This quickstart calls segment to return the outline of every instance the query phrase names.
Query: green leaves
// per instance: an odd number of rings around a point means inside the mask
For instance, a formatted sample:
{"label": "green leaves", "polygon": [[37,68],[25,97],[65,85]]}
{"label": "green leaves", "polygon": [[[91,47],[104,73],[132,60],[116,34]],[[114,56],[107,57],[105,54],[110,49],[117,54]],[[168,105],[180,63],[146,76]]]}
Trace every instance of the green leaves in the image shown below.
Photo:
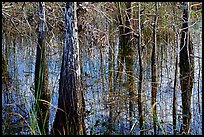
{"label": "green leaves", "polygon": [[203,10],[199,11],[198,16],[198,17],[202,17],[202,11]]}
{"label": "green leaves", "polygon": [[195,15],[195,11],[191,10],[190,11],[190,18],[193,18]]}
{"label": "green leaves", "polygon": [[193,27],[194,30],[198,30],[200,27],[200,21],[196,21],[195,25]]}
{"label": "green leaves", "polygon": [[190,10],[190,18],[193,18],[202,17],[202,10],[197,12],[196,14],[196,11],[192,10]]}

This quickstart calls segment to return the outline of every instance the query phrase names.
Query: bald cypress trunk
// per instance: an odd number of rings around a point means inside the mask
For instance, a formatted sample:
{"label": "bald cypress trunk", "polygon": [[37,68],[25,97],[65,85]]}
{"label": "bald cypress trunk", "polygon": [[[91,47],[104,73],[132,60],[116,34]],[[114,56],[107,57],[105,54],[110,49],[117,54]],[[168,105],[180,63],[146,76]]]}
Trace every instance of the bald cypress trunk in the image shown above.
{"label": "bald cypress trunk", "polygon": [[63,55],[61,70],[60,76],[59,91],[58,107],[55,120],[53,126],[52,133],[54,134],[73,135],[79,135],[86,134],[85,131],[83,104],[81,86],[81,81],[80,76],[81,74],[80,70],[79,55],[79,46],[78,41],[77,26],[76,7],[76,3],[72,2],[68,2],[66,3],[65,12],[65,39]]}
{"label": "bald cypress trunk", "polygon": [[187,134],[189,133],[189,129],[191,116],[191,97],[193,84],[194,74],[194,62],[193,57],[190,57],[191,53],[193,56],[193,46],[190,37],[188,29],[189,13],[189,6],[185,1],[183,7],[184,7],[183,14],[183,20],[182,31],[180,49],[181,49],[180,54],[180,65],[179,63],[180,69],[180,80],[182,95],[182,103],[183,111],[182,109],[183,117],[183,123],[181,128],[181,132],[185,134]]}
{"label": "bald cypress trunk", "polygon": [[50,96],[50,92],[48,88],[48,73],[46,57],[45,32],[45,17],[44,2],[39,2],[39,16],[40,20],[39,25],[38,42],[37,47],[36,64],[35,69],[35,90],[36,108],[37,118],[38,124],[41,134],[48,134],[49,130],[49,108]]}

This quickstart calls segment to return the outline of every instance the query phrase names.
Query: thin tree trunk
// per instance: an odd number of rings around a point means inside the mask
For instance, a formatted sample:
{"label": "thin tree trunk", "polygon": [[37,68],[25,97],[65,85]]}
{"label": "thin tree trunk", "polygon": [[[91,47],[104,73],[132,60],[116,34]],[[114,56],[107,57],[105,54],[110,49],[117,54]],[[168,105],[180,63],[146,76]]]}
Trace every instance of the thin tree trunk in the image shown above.
{"label": "thin tree trunk", "polygon": [[9,31],[8,32],[4,32],[6,33],[5,36],[6,43],[5,44],[5,56],[7,63],[9,60],[9,51],[11,40],[11,35]]}
{"label": "thin tree trunk", "polygon": [[113,73],[114,73],[113,70],[114,57],[113,53],[114,54],[113,50],[114,46],[114,32],[113,34],[114,25],[111,23],[109,27],[109,45],[110,43],[109,52],[109,78],[108,89],[109,93],[107,94],[109,94],[108,101],[109,99],[108,103],[110,104],[109,107],[109,123],[108,134],[112,134],[113,130],[113,108],[114,108],[112,103],[109,103],[113,101],[113,76],[114,78]]}
{"label": "thin tree trunk", "polygon": [[[173,115],[173,131],[175,136],[177,134],[176,130],[177,126],[176,115],[177,117],[177,103],[176,105],[177,99],[177,94],[176,90],[177,86],[177,81],[178,65],[178,54],[177,52],[179,48],[179,35],[177,31],[176,26],[174,26],[174,30],[176,34],[175,40],[176,50],[175,49],[176,56],[175,71],[174,83],[173,94],[173,113],[172,111]],[[173,13],[175,16],[175,11],[173,8]]]}
{"label": "thin tree trunk", "polygon": [[142,54],[141,49],[141,26],[140,13],[141,9],[140,11],[140,1],[139,3],[139,7],[138,11],[139,9],[138,13],[139,11],[138,22],[138,28],[139,32],[138,45],[137,43],[138,47],[139,63],[140,70],[139,79],[138,94],[138,103],[139,117],[140,133],[140,135],[144,135],[143,128],[143,121],[142,106],[142,100],[141,95],[142,91],[142,87],[143,73],[142,75],[143,71],[142,61],[141,52]]}
{"label": "thin tree trunk", "polygon": [[191,97],[193,84],[194,74],[194,62],[193,58],[190,57],[190,54],[193,54],[193,47],[188,30],[189,12],[189,5],[185,1],[183,7],[184,7],[183,14],[183,21],[182,31],[181,42],[180,49],[181,47],[180,56],[180,65],[179,63],[180,69],[180,80],[182,95],[182,103],[183,111],[182,109],[183,117],[183,124],[181,130],[181,131],[183,134],[187,134],[189,133],[189,129],[191,116]]}
{"label": "thin tree trunk", "polygon": [[160,100],[162,100],[162,89],[163,75],[163,45],[161,45],[160,48],[161,55],[161,59],[160,64],[161,62],[161,68],[160,81],[161,81],[160,88]]}
{"label": "thin tree trunk", "polygon": [[[177,111],[176,106],[176,99],[177,101],[176,92],[177,79],[177,75],[178,67],[177,69],[178,65],[178,59],[177,50],[176,52],[176,56],[175,71],[174,85],[173,92],[173,125],[174,135],[176,135],[176,114],[177,116],[176,111]],[[178,42],[178,39],[177,40]]]}
{"label": "thin tree trunk", "polygon": [[[201,69],[200,64],[200,59],[198,59],[199,72],[198,75],[198,82],[197,80],[198,84],[198,105],[199,115],[201,113],[200,100],[200,73]],[[200,53],[199,50],[200,47],[198,47],[198,55]]]}
{"label": "thin tree trunk", "polygon": [[53,126],[53,134],[75,135],[79,135],[86,134],[84,119],[83,104],[81,90],[81,80],[80,76],[81,74],[80,70],[79,55],[79,49],[77,29],[76,7],[76,2],[66,2],[65,13],[65,41],[63,55],[61,71],[60,75],[59,96],[58,103],[58,107],[55,120]]}
{"label": "thin tree trunk", "polygon": [[[130,129],[132,128],[133,124],[133,103],[134,91],[134,87],[133,70],[133,41],[129,41],[131,40],[131,16],[132,12],[131,8],[131,2],[126,2],[126,11],[125,28],[125,32],[124,43],[123,47],[124,53],[126,64],[127,81],[128,85],[129,95],[129,113]],[[132,134],[132,132],[129,133]]]}
{"label": "thin tree trunk", "polygon": [[122,15],[120,7],[120,3],[118,3],[118,8],[119,14],[118,14],[119,30],[119,36],[120,34],[119,39],[119,46],[118,61],[118,70],[117,79],[119,79],[119,83],[121,83],[120,85],[120,89],[122,87],[121,85],[122,79],[123,73],[122,75],[124,64],[124,32],[125,34],[122,20]]}
{"label": "thin tree trunk", "polygon": [[2,50],[2,79],[5,75],[6,77],[7,69],[7,63],[6,59],[4,55],[4,52]]}
{"label": "thin tree trunk", "polygon": [[151,67],[152,71],[151,70],[152,74],[152,100],[153,118],[154,134],[155,136],[156,134],[156,120],[157,116],[156,111],[156,101],[157,85],[157,72],[156,63],[157,65],[156,58],[156,53],[157,39],[156,35],[157,31],[156,32],[157,28],[157,24],[158,12],[158,4],[159,3],[155,2],[155,11],[154,24],[153,29],[154,27],[153,34],[153,43],[152,56],[151,61],[152,59],[152,69]]}
{"label": "thin tree trunk", "polygon": [[[119,98],[118,101],[119,99],[119,111],[122,112],[123,103],[124,102],[120,103],[120,100],[123,100],[122,90],[123,86],[122,88],[123,75],[124,61],[124,34],[123,36],[124,32],[124,29],[122,19],[121,7],[120,2],[117,3],[118,9],[118,13],[119,11],[118,15],[119,31],[119,41],[118,50],[119,50],[118,54],[118,58],[117,62],[118,66],[118,71],[116,77],[117,81],[118,79],[119,85],[119,90],[118,94]],[[122,121],[120,121],[120,124],[122,128],[121,127],[122,131],[121,131],[123,134],[123,128],[124,126]]]}
{"label": "thin tree trunk", "polygon": [[37,47],[36,64],[35,69],[35,91],[36,107],[36,111],[38,119],[38,124],[41,134],[48,134],[49,130],[49,103],[46,102],[50,102],[50,92],[48,88],[48,73],[46,57],[45,32],[45,13],[44,6],[45,6],[44,2],[39,2],[39,16],[40,20],[39,25],[38,42]]}

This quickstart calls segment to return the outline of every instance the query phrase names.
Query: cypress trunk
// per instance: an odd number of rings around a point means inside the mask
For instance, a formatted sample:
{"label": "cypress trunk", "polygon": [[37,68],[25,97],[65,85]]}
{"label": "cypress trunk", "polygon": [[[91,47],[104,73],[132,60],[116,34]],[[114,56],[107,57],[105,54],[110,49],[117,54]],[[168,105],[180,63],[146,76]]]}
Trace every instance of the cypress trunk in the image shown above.
{"label": "cypress trunk", "polygon": [[81,81],[80,77],[81,73],[80,71],[79,54],[79,49],[77,29],[76,5],[76,2],[66,2],[65,13],[65,39],[63,55],[61,70],[60,76],[59,91],[58,107],[55,120],[53,126],[52,133],[54,134],[73,135],[79,135],[86,134],[84,120],[83,103],[81,87]]}

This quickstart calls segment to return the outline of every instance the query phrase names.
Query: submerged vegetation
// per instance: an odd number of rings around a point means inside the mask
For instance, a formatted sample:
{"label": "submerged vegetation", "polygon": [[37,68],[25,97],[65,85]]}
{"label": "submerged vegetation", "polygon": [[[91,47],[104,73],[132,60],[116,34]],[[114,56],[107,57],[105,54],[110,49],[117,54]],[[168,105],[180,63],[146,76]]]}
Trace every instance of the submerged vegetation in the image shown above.
{"label": "submerged vegetation", "polygon": [[202,49],[202,2],[2,2],[2,134],[7,135],[37,135],[53,134],[80,135],[97,135],[101,134],[124,135],[202,135],[202,125]]}

